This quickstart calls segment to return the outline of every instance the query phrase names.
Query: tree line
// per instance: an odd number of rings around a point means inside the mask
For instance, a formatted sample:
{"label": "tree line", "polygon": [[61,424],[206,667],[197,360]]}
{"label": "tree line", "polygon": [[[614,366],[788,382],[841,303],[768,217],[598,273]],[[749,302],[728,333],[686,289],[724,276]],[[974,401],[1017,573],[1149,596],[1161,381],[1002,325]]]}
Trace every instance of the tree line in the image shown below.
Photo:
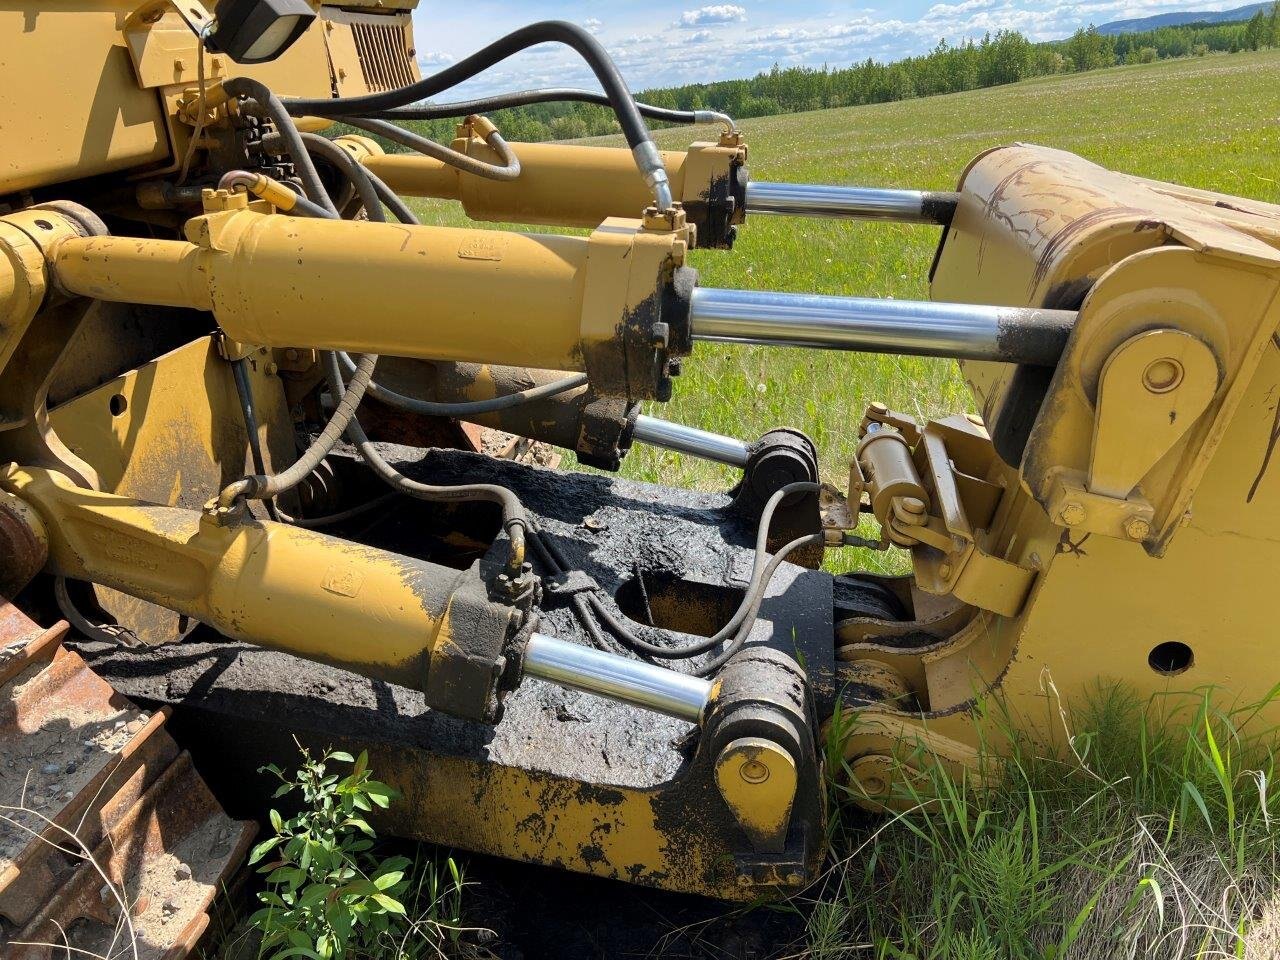
{"label": "tree line", "polygon": [[[1280,47],[1280,0],[1268,11],[1260,11],[1247,22],[1188,24],[1114,35],[1102,34],[1095,27],[1082,28],[1066,40],[1035,43],[1017,31],[1001,31],[976,40],[951,45],[944,38],[930,53],[887,63],[869,59],[845,68],[778,67],[751,78],[646,90],[636,95],[640,100],[657,106],[682,110],[712,109],[740,119],[831,108],[873,104],[992,87],[1041,76],[1089,71],[1124,64],[1147,63],[1165,59]],[[618,133],[618,122],[607,108],[580,104],[543,104],[493,112],[491,116],[508,140],[525,142],[569,139]],[[408,126],[439,141],[451,139],[456,125],[450,121],[409,122]]]}

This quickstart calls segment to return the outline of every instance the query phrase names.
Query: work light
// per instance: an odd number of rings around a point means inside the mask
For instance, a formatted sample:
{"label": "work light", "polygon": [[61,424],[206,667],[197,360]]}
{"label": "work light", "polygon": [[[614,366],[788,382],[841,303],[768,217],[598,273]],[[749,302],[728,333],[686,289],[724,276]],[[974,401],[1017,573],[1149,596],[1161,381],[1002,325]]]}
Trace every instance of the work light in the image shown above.
{"label": "work light", "polygon": [[217,5],[215,26],[206,43],[210,50],[224,53],[237,63],[250,64],[272,61],[285,52],[306,30],[315,17],[315,12],[306,0],[223,0]]}

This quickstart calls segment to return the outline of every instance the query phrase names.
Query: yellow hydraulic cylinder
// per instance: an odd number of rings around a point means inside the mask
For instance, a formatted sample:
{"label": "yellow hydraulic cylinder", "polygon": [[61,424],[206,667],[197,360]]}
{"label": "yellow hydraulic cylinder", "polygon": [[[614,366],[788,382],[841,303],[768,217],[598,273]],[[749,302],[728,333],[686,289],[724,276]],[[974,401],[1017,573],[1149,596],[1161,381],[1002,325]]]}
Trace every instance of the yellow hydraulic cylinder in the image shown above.
{"label": "yellow hydraulic cylinder", "polygon": [[417,689],[430,689],[433,660],[441,649],[476,649],[469,634],[498,625],[489,647],[501,653],[506,620],[485,601],[486,615],[459,614],[460,597],[484,596],[483,589],[466,589],[478,580],[477,570],[460,571],[282,524],[251,521],[225,523],[205,514],[82,489],[58,472],[12,465],[0,469],[0,487],[36,510],[48,535],[48,570],[58,575],[104,585],[180,612],[233,637]]}
{"label": "yellow hydraulic cylinder", "polygon": [[212,311],[224,332],[234,340],[272,347],[302,346],[438,360],[490,363],[587,372],[598,392],[645,400],[662,395],[669,352],[687,352],[687,301],[675,279],[684,261],[687,233],[682,229],[660,229],[658,221],[610,221],[589,238],[289,217],[250,208],[242,195],[213,197],[231,208],[189,221],[186,242],[110,237],[74,238],[60,243],[51,258],[57,283],[64,292],[111,301],[179,306]]}
{"label": "yellow hydraulic cylinder", "polygon": [[[537,143],[510,144],[521,165],[521,176],[514,181],[496,181],[477,176],[420,153],[386,154],[371,138],[347,135],[336,140],[399,195],[458,200],[472,220],[594,228],[609,217],[639,217],[653,199],[628,149]],[[676,198],[681,200],[690,222],[696,226],[698,246],[720,248],[732,244],[732,227],[745,219],[746,149],[734,136],[720,143],[694,143],[688,151],[666,151],[661,154]],[[491,146],[476,137],[455,139],[452,147],[486,162],[501,164],[501,159]]]}

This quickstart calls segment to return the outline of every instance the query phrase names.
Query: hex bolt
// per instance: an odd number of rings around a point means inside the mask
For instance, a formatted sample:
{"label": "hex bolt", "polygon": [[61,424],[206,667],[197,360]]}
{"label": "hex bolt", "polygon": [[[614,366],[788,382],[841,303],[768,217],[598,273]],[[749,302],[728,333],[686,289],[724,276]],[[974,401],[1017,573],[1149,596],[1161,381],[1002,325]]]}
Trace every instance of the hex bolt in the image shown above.
{"label": "hex bolt", "polygon": [[1060,513],[1060,521],[1067,526],[1076,526],[1083,522],[1087,516],[1085,508],[1082,504],[1076,501],[1070,501],[1062,506]]}
{"label": "hex bolt", "polygon": [[1125,531],[1128,537],[1135,541],[1145,541],[1151,532],[1151,526],[1149,522],[1143,519],[1135,517],[1130,519],[1125,526]]}

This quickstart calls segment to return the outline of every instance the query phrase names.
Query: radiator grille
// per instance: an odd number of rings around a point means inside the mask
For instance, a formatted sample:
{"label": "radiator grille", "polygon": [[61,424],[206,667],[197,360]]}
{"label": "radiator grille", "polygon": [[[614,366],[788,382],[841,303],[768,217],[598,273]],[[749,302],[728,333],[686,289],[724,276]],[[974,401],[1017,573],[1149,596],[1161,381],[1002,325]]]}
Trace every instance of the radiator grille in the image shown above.
{"label": "radiator grille", "polygon": [[371,92],[379,92],[401,88],[414,82],[416,78],[411,51],[408,46],[408,33],[399,22],[390,24],[361,22],[354,22],[352,27],[358,60],[366,85]]}

